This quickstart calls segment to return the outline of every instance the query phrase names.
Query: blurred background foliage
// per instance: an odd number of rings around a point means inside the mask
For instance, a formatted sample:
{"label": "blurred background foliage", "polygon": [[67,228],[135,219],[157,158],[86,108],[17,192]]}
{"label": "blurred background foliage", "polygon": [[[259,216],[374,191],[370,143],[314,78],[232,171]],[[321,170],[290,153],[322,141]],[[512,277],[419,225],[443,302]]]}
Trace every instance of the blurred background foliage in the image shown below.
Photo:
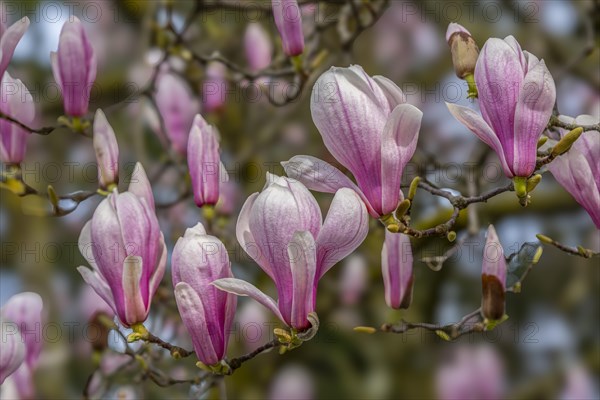
{"label": "blurred background foliage", "polygon": [[[354,256],[336,266],[321,283],[317,305],[322,327],[316,339],[281,357],[275,352],[261,355],[224,380],[229,398],[430,398],[438,396],[436,383],[442,366],[457,363],[457,354],[466,347],[489,346],[488,363],[502,365],[483,380],[500,381],[507,397],[531,399],[562,397],[575,381],[597,398],[600,367],[599,315],[600,271],[598,259],[582,259],[545,246],[542,258],[523,285],[522,293],[507,295],[507,321],[490,333],[467,335],[450,344],[429,331],[414,331],[401,335],[379,333],[372,335],[353,332],[354,325],[376,326],[403,319],[443,324],[454,322],[480,305],[480,273],[485,227],[494,223],[507,255],[542,232],[564,243],[600,250],[600,237],[587,214],[547,173],[526,210],[520,207],[513,193],[506,193],[476,207],[478,233],[435,273],[420,259],[441,255],[453,245],[444,239],[414,240],[415,268],[414,300],[409,310],[398,312],[385,307],[380,267],[383,227],[372,220],[370,235]],[[335,20],[340,4],[311,4],[304,17],[306,26],[332,17],[334,28],[319,33],[326,56],[314,70],[301,96],[283,107],[272,106],[264,97],[252,101],[248,92],[231,81],[223,108],[203,115],[220,128],[223,159],[238,192],[233,213],[219,216],[217,230],[231,253],[235,275],[274,292],[265,274],[245,256],[235,241],[235,219],[246,196],[262,188],[266,171],[284,174],[278,163],[297,154],[309,154],[334,163],[310,117],[310,90],[315,78],[330,66],[362,65],[370,75],[386,75],[406,91],[410,102],[425,111],[417,152],[404,179],[407,184],[415,175],[424,174],[437,185],[467,193],[467,172],[473,167],[481,190],[506,184],[493,154],[449,114],[444,101],[466,104],[466,84],[455,77],[444,35],[449,21],[464,24],[481,47],[487,38],[514,35],[523,48],[544,59],[556,80],[560,113],[600,115],[598,31],[598,3],[593,1],[504,1],[462,1],[390,1],[386,13],[348,47],[341,46],[339,21]],[[121,152],[121,187],[125,188],[134,163],[141,160],[150,177],[157,176],[167,159],[159,138],[157,118],[146,97],[134,95],[150,78],[165,41],[165,1],[126,1],[64,1],[11,1],[11,22],[27,14],[32,22],[8,70],[25,83],[36,99],[36,126],[54,125],[63,108],[49,66],[49,52],[56,50],[60,28],[72,9],[82,20],[99,57],[97,89],[89,109],[103,108],[116,132]],[[4,190],[0,192],[1,243],[0,305],[16,292],[33,289],[44,297],[49,322],[60,325],[60,338],[49,330],[36,380],[40,398],[79,397],[95,365],[89,344],[85,339],[84,283],[75,268],[85,263],[77,248],[77,236],[100,199],[96,197],[82,203],[72,214],[58,219],[26,215],[38,206],[33,198],[19,198]],[[50,183],[61,193],[97,188],[93,149],[89,139],[60,128],[48,136],[32,135],[23,169],[25,182],[43,192]],[[194,20],[186,34],[186,45],[196,53],[209,55],[216,51],[240,66],[245,64],[242,38],[248,22],[260,22],[274,40],[274,66],[288,67],[270,14],[230,10],[209,10]],[[240,355],[269,340],[273,325],[265,311],[241,298],[238,311],[238,328],[231,338],[229,356]],[[191,347],[174,306],[169,272],[152,308],[153,333],[172,336],[173,343]],[[186,398],[190,389],[186,384],[161,389],[151,382],[135,380],[136,368],[107,381],[106,397],[127,393],[139,398]],[[190,197],[174,206],[157,211],[169,250],[185,230],[204,218]],[[448,204],[420,191],[411,217],[417,226],[431,226],[448,218]],[[201,103],[206,66],[173,57],[167,67],[185,80]],[[186,182],[170,167],[152,182],[158,204],[176,201]],[[191,360],[174,361],[157,351],[157,362],[170,375],[188,377],[197,372]],[[180,27],[195,6],[195,1],[172,1],[172,20]],[[457,228],[459,241],[466,233],[466,211]],[[325,211],[333,196],[315,194]],[[65,323],[80,322],[71,337]],[[220,391],[214,388],[208,397],[218,397]]]}

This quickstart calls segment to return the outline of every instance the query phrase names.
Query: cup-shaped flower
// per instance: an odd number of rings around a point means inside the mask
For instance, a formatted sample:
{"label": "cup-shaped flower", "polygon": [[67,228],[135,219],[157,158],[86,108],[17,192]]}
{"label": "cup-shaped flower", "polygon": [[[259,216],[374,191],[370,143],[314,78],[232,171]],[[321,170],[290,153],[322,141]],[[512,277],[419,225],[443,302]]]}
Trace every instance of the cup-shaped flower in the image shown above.
{"label": "cup-shaped flower", "polygon": [[154,198],[151,185],[146,174],[145,170],[140,162],[137,162],[132,173],[128,188],[128,191],[134,194],[139,198],[145,200],[152,210],[155,210],[155,205]]}
{"label": "cup-shaped flower", "polygon": [[2,335],[2,340],[0,343],[0,385],[2,385],[7,377],[13,374],[22,364],[25,358],[26,350],[24,342],[15,324],[7,321],[0,316],[0,332]]}
{"label": "cup-shaped flower", "polygon": [[244,37],[244,45],[246,58],[249,66],[253,71],[259,71],[266,68],[271,64],[273,48],[272,43],[269,36],[260,23],[253,22],[247,25]]}
{"label": "cup-shaped flower", "polygon": [[92,268],[81,266],[78,269],[84,280],[111,306],[123,325],[128,326],[144,322],[148,314],[152,298],[164,274],[167,254],[166,246],[153,209],[147,200],[129,192],[119,193],[116,190],[99,204],[91,219],[83,228],[79,238],[79,249]]}
{"label": "cup-shaped flower", "polygon": [[396,309],[404,308],[408,308],[412,300],[412,292],[414,279],[412,247],[408,236],[400,233],[392,233],[386,230],[384,243],[381,254],[382,272],[383,277],[386,303],[389,307]]}
{"label": "cup-shaped flower", "polygon": [[302,14],[297,0],[272,0],[272,7],[275,23],[280,35],[284,52],[287,56],[296,56],[302,54],[304,50],[304,40],[302,20]]}
{"label": "cup-shaped flower", "polygon": [[406,99],[401,89],[388,79],[380,76],[369,77],[359,65],[348,68],[333,67],[319,78],[314,86],[311,101],[311,109],[313,120],[319,131],[327,148],[336,159],[354,175],[357,185],[340,171],[326,162],[310,156],[295,156],[287,162],[282,163],[288,176],[301,181],[311,190],[333,193],[343,187],[354,189],[364,201],[370,214],[376,218],[392,213],[403,198],[400,187],[403,170],[415,151],[423,112],[406,103]]}
{"label": "cup-shaped flower", "polygon": [[[28,124],[32,122],[35,116],[35,107],[32,96],[21,80],[12,78],[7,71],[5,72],[0,83],[1,90],[0,99],[0,111],[5,114],[23,123]],[[0,119],[0,161],[10,164],[18,164],[22,162],[24,158],[26,150],[26,144],[29,133],[24,129],[16,124],[4,119]]]}
{"label": "cup-shaped flower", "polygon": [[106,189],[110,186],[118,184],[118,164],[119,150],[115,134],[113,129],[107,120],[105,115],[102,110],[98,109],[95,115],[93,127],[93,146],[95,151],[98,168],[98,178],[101,188]]}
{"label": "cup-shaped flower", "polygon": [[175,151],[182,155],[186,154],[189,131],[195,114],[198,112],[198,105],[186,84],[179,78],[169,73],[162,73],[157,80],[155,99],[158,110],[164,124],[165,133],[170,141],[172,146]]}
{"label": "cup-shaped flower", "polygon": [[472,75],[474,72],[479,53],[479,49],[476,43],[472,37],[469,31],[465,29],[462,25],[455,23],[450,23],[447,29],[446,35],[446,39],[451,50],[453,64],[456,74],[459,78],[464,79],[469,75]]}
{"label": "cup-shaped flower", "polygon": [[232,277],[228,254],[222,242],[217,238],[207,234],[201,223],[192,228],[187,229],[183,238],[179,239],[174,248],[172,258],[172,276],[176,300],[181,317],[191,336],[197,358],[206,365],[214,365],[223,359],[226,353],[229,333],[236,309],[237,299],[235,295],[221,291],[211,284],[216,279]]}
{"label": "cup-shaped flower", "polygon": [[97,68],[97,62],[96,55],[80,20],[76,17],[72,17],[63,25],[60,35],[58,50],[51,53],[51,61],[54,78],[59,86],[63,97],[63,104],[66,115],[79,117],[87,113],[92,86],[96,78]]}
{"label": "cup-shaped flower", "polygon": [[324,223],[318,204],[306,187],[299,182],[288,178],[271,175],[267,186],[262,192],[251,195],[242,208],[237,224],[237,238],[243,248],[275,283],[278,295],[277,303],[250,283],[232,278],[218,280],[213,283],[220,289],[243,296],[250,296],[272,311],[279,319],[291,328],[302,330],[309,328],[308,314],[315,311],[316,293],[319,280],[336,263],[348,255],[361,244],[368,232],[368,219],[365,205],[353,190],[343,188],[336,192]]}
{"label": "cup-shaped flower", "polygon": [[504,39],[492,38],[485,43],[475,67],[475,79],[479,95],[479,104],[481,111],[481,116],[469,108],[447,103],[449,110],[455,117],[497,153],[506,176],[510,178],[517,177],[528,178],[535,171],[538,140],[549,121],[556,98],[556,89],[553,79],[544,62],[532,54],[522,50],[515,37],[509,36]]}
{"label": "cup-shaped flower", "polygon": [[203,85],[202,92],[203,110],[207,112],[214,112],[222,108],[225,104],[227,96],[227,86],[228,88],[226,77],[227,69],[221,62],[210,62],[206,69],[206,79]]}
{"label": "cup-shaped flower", "polygon": [[14,53],[14,51],[18,44],[30,25],[30,21],[28,17],[24,17],[7,28],[6,25],[6,14],[4,10],[4,6],[0,4],[0,78],[2,78]]}
{"label": "cup-shaped flower", "polygon": [[[577,139],[568,152],[557,157],[548,167],[553,176],[575,199],[589,214],[597,228],[600,229],[600,131],[586,131]],[[583,115],[576,118],[560,117],[565,122],[580,125],[598,124],[598,119],[587,115]],[[563,131],[561,137],[568,132]]]}
{"label": "cup-shaped flower", "polygon": [[199,208],[205,205],[214,205],[219,201],[220,186],[221,180],[227,181],[227,173],[220,160],[219,135],[216,127],[208,124],[199,113],[195,118],[189,135],[187,160],[191,178],[194,198],[196,204]]}
{"label": "cup-shaped flower", "polygon": [[505,312],[505,299],[506,285],[507,265],[503,249],[493,225],[490,225],[487,232],[487,237],[483,255],[482,274],[482,315],[487,319],[491,321],[503,319]]}

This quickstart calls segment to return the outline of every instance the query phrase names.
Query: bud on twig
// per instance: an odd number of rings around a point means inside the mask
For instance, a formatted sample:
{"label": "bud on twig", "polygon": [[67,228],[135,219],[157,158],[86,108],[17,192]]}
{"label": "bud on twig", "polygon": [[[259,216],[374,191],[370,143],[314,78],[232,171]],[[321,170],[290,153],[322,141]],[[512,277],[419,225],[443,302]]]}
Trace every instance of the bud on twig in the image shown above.
{"label": "bud on twig", "polygon": [[470,32],[460,25],[455,23],[450,23],[447,30],[446,39],[451,50],[453,63],[456,74],[458,77],[467,81],[469,85],[469,98],[474,97],[478,95],[474,79],[475,66],[479,55],[479,49]]}
{"label": "bud on twig", "polygon": [[552,151],[552,155],[555,156],[561,155],[567,152],[575,142],[579,138],[583,132],[583,128],[579,127],[567,133],[553,148]]}

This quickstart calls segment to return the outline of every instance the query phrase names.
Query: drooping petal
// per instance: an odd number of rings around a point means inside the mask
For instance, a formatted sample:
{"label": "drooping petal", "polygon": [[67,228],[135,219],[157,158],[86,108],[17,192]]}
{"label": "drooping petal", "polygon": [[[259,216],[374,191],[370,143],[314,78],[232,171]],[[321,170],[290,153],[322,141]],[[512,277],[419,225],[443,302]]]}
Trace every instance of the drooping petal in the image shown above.
{"label": "drooping petal", "polygon": [[540,61],[536,66],[527,73],[520,90],[515,112],[514,129],[514,158],[512,169],[516,176],[527,177],[533,173],[536,163],[537,143],[549,120],[556,100],[556,89],[553,79],[544,62]]}
{"label": "drooping petal", "polygon": [[412,289],[414,280],[412,247],[408,236],[400,233],[392,233],[386,230],[384,243],[381,254],[382,272],[384,283],[386,305],[394,309],[403,308],[408,308],[412,299]]}
{"label": "drooping petal", "polygon": [[102,276],[98,273],[84,266],[79,266],[77,269],[80,274],[84,280],[89,286],[93,288],[96,293],[112,308],[115,313],[119,312],[118,311],[110,288]]}
{"label": "drooping petal", "polygon": [[[292,289],[293,295],[291,313],[289,316],[289,325],[294,328],[299,329],[309,328],[311,325],[307,318],[309,313],[314,311],[314,293],[316,282],[315,276],[317,267],[317,258],[315,241],[311,233],[306,231],[298,232],[295,233],[287,248],[288,256],[289,257],[293,284]],[[284,310],[284,318],[285,316],[287,310]]]}
{"label": "drooping petal", "polygon": [[488,124],[474,111],[469,108],[450,103],[446,103],[447,106],[452,115],[460,122],[464,125],[495,151],[499,158],[506,177],[512,178],[514,175],[507,162],[503,148],[501,143]]}
{"label": "drooping petal", "polygon": [[221,290],[240,296],[249,296],[274,313],[276,317],[284,323],[287,323],[279,310],[276,302],[253,285],[240,279],[232,278],[216,279],[212,284]]}
{"label": "drooping petal", "polygon": [[[30,24],[30,21],[28,17],[24,17],[16,22],[1,33],[0,38],[0,80],[5,72],[19,42],[27,30]],[[0,18],[8,18],[4,13]]]}
{"label": "drooping petal", "polygon": [[206,316],[206,311],[199,296],[190,285],[184,282],[178,282],[175,287],[175,297],[178,309],[184,323],[192,339],[196,355],[200,361],[207,365],[213,365],[221,360],[217,355],[210,339],[210,332],[207,325]]}
{"label": "drooping petal", "polygon": [[316,241],[317,249],[317,281],[321,278],[331,267],[354,251],[363,241],[368,233],[368,217],[365,206],[357,194],[350,189],[342,188],[335,195]]}
{"label": "drooping petal", "polygon": [[382,214],[385,215],[394,211],[401,199],[400,187],[403,169],[413,156],[417,144],[419,131],[421,124],[422,112],[414,106],[407,104],[402,104],[397,106],[391,114],[384,128],[382,141],[381,156],[382,163],[381,167],[382,185]]}

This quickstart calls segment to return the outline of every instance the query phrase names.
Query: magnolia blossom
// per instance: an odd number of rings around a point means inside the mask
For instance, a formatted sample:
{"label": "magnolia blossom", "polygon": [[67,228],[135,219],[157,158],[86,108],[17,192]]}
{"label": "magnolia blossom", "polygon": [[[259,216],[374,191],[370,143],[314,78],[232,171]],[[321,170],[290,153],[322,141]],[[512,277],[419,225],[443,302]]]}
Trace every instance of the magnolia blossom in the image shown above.
{"label": "magnolia blossom", "polygon": [[211,62],[206,69],[206,78],[202,89],[203,109],[207,112],[213,112],[219,110],[225,105],[227,93],[227,84],[226,75],[227,69],[221,62]]}
{"label": "magnolia blossom", "polygon": [[164,124],[165,133],[169,139],[174,150],[182,155],[186,154],[189,131],[192,124],[193,119],[199,108],[190,91],[185,82],[173,74],[167,73],[161,73],[157,79],[155,96],[156,105]]}
{"label": "magnolia blossom", "polygon": [[278,295],[277,302],[249,283],[239,279],[230,278],[217,280],[213,283],[221,289],[243,296],[250,296],[272,311],[280,320],[290,327],[301,330],[311,327],[307,315],[315,310],[316,292],[319,279],[335,264],[349,254],[361,244],[368,232],[368,220],[365,206],[354,191],[344,188],[336,192],[324,223],[318,204],[306,187],[299,182],[285,177],[279,177],[269,174],[267,187],[260,193],[255,193],[249,197],[241,210],[236,229],[238,240],[243,248],[275,283]]}
{"label": "magnolia blossom", "polygon": [[506,285],[507,265],[503,249],[493,225],[490,225],[487,232],[487,237],[483,255],[482,276],[482,313],[484,317],[490,320],[499,320],[504,316],[505,310],[505,299]]}
{"label": "magnolia blossom", "polygon": [[503,40],[496,38],[489,39],[485,44],[478,59],[475,69],[475,81],[477,85],[481,115],[469,108],[452,104],[447,104],[449,111],[461,122],[497,153],[506,176],[510,178],[517,177],[527,178],[534,172],[536,164],[537,146],[538,141],[549,121],[556,98],[556,89],[553,79],[544,62],[532,54],[522,50],[515,37],[509,36]]}
{"label": "magnolia blossom", "polygon": [[353,305],[357,304],[368,285],[368,268],[366,259],[361,254],[353,254],[346,259],[343,266],[341,277],[339,283],[342,303],[346,305]]}
{"label": "magnolia blossom", "polygon": [[194,228],[187,229],[183,238],[178,240],[173,251],[172,262],[172,274],[175,296],[181,317],[191,336],[198,359],[207,365],[217,364],[225,356],[231,325],[234,317],[237,300],[236,296],[219,290],[211,284],[214,280],[221,278],[232,278],[232,274],[227,250],[218,238],[208,235],[202,224],[198,223]]}
{"label": "magnolia blossom", "polygon": [[490,346],[484,346],[470,347],[464,346],[452,350],[450,360],[440,363],[435,378],[435,383],[438,400],[494,400],[504,398],[505,371],[502,361],[498,353]]}
{"label": "magnolia blossom", "polygon": [[[32,96],[21,80],[12,78],[6,71],[1,79],[0,111],[5,114],[10,116],[25,124],[30,124],[33,120],[35,116],[35,107]],[[0,119],[0,161],[11,164],[18,164],[22,162],[24,158],[26,150],[26,144],[29,133],[24,129],[18,125],[4,119]]]}
{"label": "magnolia blossom", "polygon": [[102,110],[98,109],[95,115],[93,127],[93,144],[96,155],[96,159],[98,164],[98,179],[101,187],[105,189],[114,184],[118,184],[118,162],[119,150],[114,131],[108,122]]}
{"label": "magnolia blossom", "polygon": [[220,186],[221,180],[228,181],[227,173],[220,160],[219,138],[219,134],[216,127],[208,124],[199,113],[195,118],[190,133],[188,144],[187,160],[191,178],[195,203],[199,207],[206,205],[214,205],[219,201]]}
{"label": "magnolia blossom", "polygon": [[97,68],[97,60],[93,47],[88,39],[82,24],[77,17],[71,17],[62,27],[57,52],[51,52],[51,61],[54,77],[62,92],[65,114],[72,116],[81,116],[87,113],[92,86],[96,78]]}
{"label": "magnolia blossom", "polygon": [[414,278],[412,249],[409,236],[399,233],[392,233],[386,230],[385,235],[385,241],[381,252],[382,273],[384,282],[385,298],[386,304],[393,309],[408,308],[412,300],[412,291]]}
{"label": "magnolia blossom", "polygon": [[25,345],[18,330],[14,325],[4,320],[0,315],[0,332],[2,336],[2,340],[0,343],[0,385],[3,384],[6,378],[14,373],[21,365],[25,359],[26,351]]}
{"label": "magnolia blossom", "polygon": [[111,306],[123,325],[128,326],[144,322],[148,314],[152,298],[157,289],[164,274],[167,254],[165,243],[152,207],[146,199],[130,192],[118,193],[116,190],[99,204],[92,218],[84,227],[79,238],[79,250],[91,265],[92,270],[81,265],[78,269],[84,280]]}
{"label": "magnolia blossom", "polygon": [[[547,167],[555,178],[575,199],[589,214],[598,229],[600,229],[600,131],[587,131],[580,136],[568,152],[558,157]],[[581,125],[598,124],[598,119],[591,116],[583,115],[574,119],[568,117],[560,116],[563,122]],[[562,131],[561,136],[568,132]]]}
{"label": "magnolia blossom", "polygon": [[244,45],[246,58],[251,69],[255,71],[259,71],[266,68],[271,64],[272,58],[273,47],[269,36],[260,23],[249,23],[246,29],[244,37]]}
{"label": "magnolia blossom", "polygon": [[[33,379],[33,374],[38,362],[43,343],[42,315],[43,307],[43,300],[37,293],[29,292],[23,292],[11,297],[0,310],[0,318],[3,324],[9,324],[3,329],[11,329],[6,338],[8,343],[0,343],[2,354],[6,346],[13,341],[9,336],[15,336],[13,340],[21,341],[24,345],[24,360],[12,374],[10,378],[14,383],[15,388],[20,398],[35,398]],[[12,343],[17,347],[12,349],[12,355],[9,351],[10,361],[7,365],[12,369],[16,365],[16,361],[21,357],[18,344]],[[3,368],[0,372],[0,383],[11,373]],[[1,363],[4,364],[4,355],[0,355]],[[4,341],[4,335],[1,340]]]}
{"label": "magnolia blossom", "polygon": [[470,74],[474,73],[475,68],[479,53],[479,49],[469,31],[462,26],[456,23],[450,23],[447,29],[446,36],[446,40],[451,49],[453,63],[456,74],[459,78],[465,78]]}
{"label": "magnolia blossom", "polygon": [[0,79],[3,77],[4,73],[7,69],[9,63],[20,40],[27,30],[30,24],[28,17],[25,17],[16,22],[8,28],[6,26],[6,20],[7,16],[5,14],[4,7],[0,4]]}
{"label": "magnolia blossom", "polygon": [[309,156],[295,156],[287,162],[282,163],[288,176],[299,180],[312,190],[333,193],[343,187],[351,188],[358,193],[365,203],[370,214],[376,218],[392,213],[403,198],[400,187],[403,170],[415,151],[423,113],[415,107],[406,103],[406,99],[400,88],[387,78],[381,76],[369,77],[359,65],[348,68],[333,67],[319,78],[314,87],[311,99],[311,109],[313,120],[318,129],[329,152],[354,175],[358,184],[355,184],[339,170],[322,160]]}
{"label": "magnolia blossom", "polygon": [[289,56],[296,56],[301,54],[304,50],[304,39],[302,23],[302,14],[297,0],[272,0],[272,7],[275,23],[280,35],[285,54]]}

